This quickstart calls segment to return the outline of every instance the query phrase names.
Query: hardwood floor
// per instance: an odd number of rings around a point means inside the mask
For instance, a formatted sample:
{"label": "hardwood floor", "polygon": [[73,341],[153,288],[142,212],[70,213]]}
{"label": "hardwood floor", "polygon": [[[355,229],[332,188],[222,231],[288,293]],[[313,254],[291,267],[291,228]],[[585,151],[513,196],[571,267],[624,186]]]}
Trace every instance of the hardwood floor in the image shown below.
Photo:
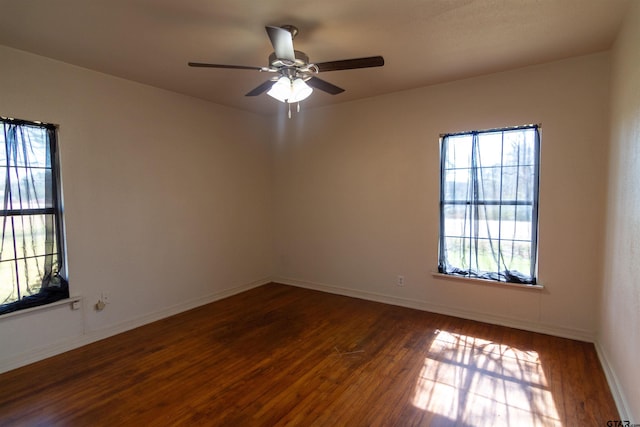
{"label": "hardwood floor", "polygon": [[16,370],[0,375],[0,425],[120,426],[213,425],[236,426],[308,425],[326,426],[493,426],[576,425],[605,426],[607,420],[618,419],[616,408],[592,344],[281,285],[269,284]]}

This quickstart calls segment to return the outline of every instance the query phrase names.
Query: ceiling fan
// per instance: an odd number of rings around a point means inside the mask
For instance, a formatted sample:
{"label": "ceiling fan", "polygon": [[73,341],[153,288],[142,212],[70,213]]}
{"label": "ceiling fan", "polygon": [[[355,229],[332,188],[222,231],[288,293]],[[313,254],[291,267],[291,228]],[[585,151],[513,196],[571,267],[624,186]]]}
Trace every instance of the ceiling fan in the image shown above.
{"label": "ceiling fan", "polygon": [[310,63],[307,55],[303,52],[294,50],[293,41],[299,30],[293,25],[285,25],[280,27],[270,26],[265,27],[274,50],[269,57],[269,66],[265,67],[188,62],[189,67],[198,67],[257,70],[263,72],[273,73],[274,76],[249,92],[244,96],[256,96],[265,92],[269,95],[285,103],[297,103],[308,97],[315,88],[333,95],[345,92],[343,89],[317,77],[316,74],[323,72],[384,66],[384,60],[382,56],[376,56],[315,63]]}

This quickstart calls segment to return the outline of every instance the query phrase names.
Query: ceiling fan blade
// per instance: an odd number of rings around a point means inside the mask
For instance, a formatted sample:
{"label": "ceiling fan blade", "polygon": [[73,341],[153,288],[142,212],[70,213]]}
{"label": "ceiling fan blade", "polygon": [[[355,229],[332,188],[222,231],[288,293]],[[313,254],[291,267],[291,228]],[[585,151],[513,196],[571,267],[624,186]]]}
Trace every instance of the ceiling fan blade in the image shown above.
{"label": "ceiling fan blade", "polygon": [[271,26],[267,26],[265,27],[276,55],[277,59],[284,59],[292,61],[295,61],[295,54],[293,46],[293,38],[291,32],[283,28]]}
{"label": "ceiling fan blade", "polygon": [[312,87],[321,90],[330,94],[335,95],[344,92],[344,89],[334,85],[321,79],[316,77],[312,77],[305,82]]}
{"label": "ceiling fan blade", "polygon": [[384,66],[384,60],[382,56],[374,56],[372,57],[359,58],[325,62],[314,64],[319,68],[319,72],[343,70],[364,68]]}
{"label": "ceiling fan blade", "polygon": [[271,80],[267,80],[246,94],[245,96],[257,96],[268,90],[273,86],[274,82]]}
{"label": "ceiling fan blade", "polygon": [[258,70],[258,71],[262,70],[262,67],[248,66],[232,65],[216,64],[204,63],[192,62],[188,62],[188,65],[192,67],[218,68],[233,69],[239,69]]}

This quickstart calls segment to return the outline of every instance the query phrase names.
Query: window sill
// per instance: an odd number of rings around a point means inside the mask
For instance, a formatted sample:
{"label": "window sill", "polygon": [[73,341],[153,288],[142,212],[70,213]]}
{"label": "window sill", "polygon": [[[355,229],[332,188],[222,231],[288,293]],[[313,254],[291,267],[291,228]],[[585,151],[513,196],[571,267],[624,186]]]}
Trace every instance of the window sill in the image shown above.
{"label": "window sill", "polygon": [[528,284],[522,284],[496,281],[492,280],[467,277],[453,275],[440,273],[436,271],[431,273],[434,278],[447,280],[458,281],[481,285],[487,285],[501,287],[507,287],[528,290],[541,290],[545,289],[543,285],[539,284],[532,285]]}
{"label": "window sill", "polygon": [[71,308],[72,303],[79,302],[82,300],[82,296],[73,296],[68,298],[67,298],[46,304],[24,309],[11,312],[0,315],[0,321],[7,318],[19,316],[23,315],[37,311],[40,311],[68,304]]}

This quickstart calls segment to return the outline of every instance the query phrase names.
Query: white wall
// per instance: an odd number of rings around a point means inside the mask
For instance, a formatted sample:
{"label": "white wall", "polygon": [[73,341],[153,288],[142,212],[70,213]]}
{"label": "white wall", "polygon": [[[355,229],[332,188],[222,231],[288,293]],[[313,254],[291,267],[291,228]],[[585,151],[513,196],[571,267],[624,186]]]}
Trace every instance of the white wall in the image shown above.
{"label": "white wall", "polygon": [[605,247],[603,285],[601,300],[600,330],[598,340],[601,351],[611,368],[614,379],[622,393],[618,398],[624,405],[622,417],[640,423],[640,209],[640,2],[633,2],[612,52],[611,150],[609,161],[608,191],[606,225],[607,238]]}
{"label": "white wall", "polygon": [[[476,78],[307,111],[279,128],[276,135],[275,182],[277,254],[277,276],[280,281],[344,294],[373,299],[578,338],[594,339],[601,267],[606,173],[602,163],[607,155],[609,54],[603,53]],[[439,180],[439,134],[444,133],[527,124],[542,123],[539,254],[539,279],[545,287],[543,291],[473,283],[433,277],[431,273],[437,269]],[[396,275],[405,275],[405,287],[396,287]]]}
{"label": "white wall", "polygon": [[[71,311],[69,304],[0,318],[0,372],[43,357],[265,282],[272,273],[272,194],[271,152],[267,122],[265,118],[61,63],[0,46],[0,115],[59,124],[70,286],[72,294],[83,296],[83,310]],[[108,292],[111,302],[102,313],[92,308],[102,292]]]}

